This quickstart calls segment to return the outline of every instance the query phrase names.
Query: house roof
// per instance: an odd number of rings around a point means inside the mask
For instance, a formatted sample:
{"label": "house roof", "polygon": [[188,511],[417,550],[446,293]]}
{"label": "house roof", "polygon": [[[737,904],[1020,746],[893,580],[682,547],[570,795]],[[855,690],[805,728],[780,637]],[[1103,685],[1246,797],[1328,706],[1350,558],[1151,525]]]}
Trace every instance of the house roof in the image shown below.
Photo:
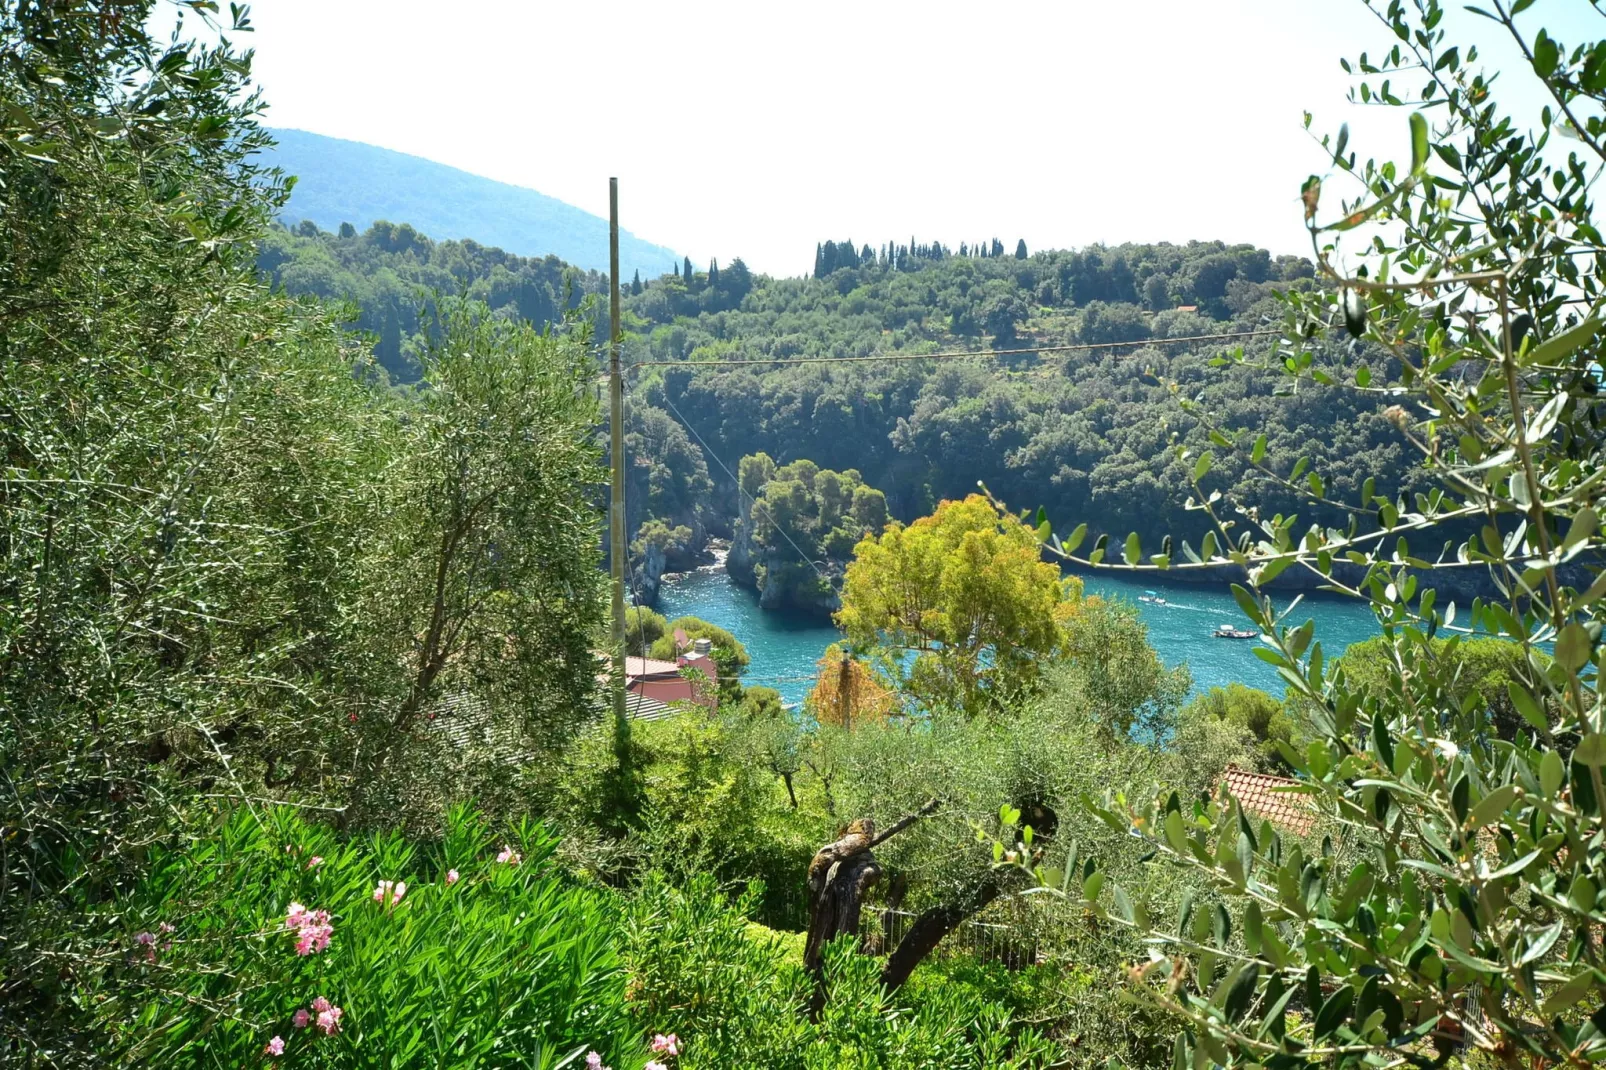
{"label": "house roof", "polygon": [[1253,772],[1230,765],[1223,774],[1222,787],[1245,811],[1297,835],[1307,835],[1314,826],[1317,815],[1305,795],[1287,789],[1300,786],[1300,782],[1292,779]]}
{"label": "house roof", "polygon": [[673,661],[633,656],[626,658],[626,675],[631,678],[666,675],[675,676],[679,674],[679,666]]}

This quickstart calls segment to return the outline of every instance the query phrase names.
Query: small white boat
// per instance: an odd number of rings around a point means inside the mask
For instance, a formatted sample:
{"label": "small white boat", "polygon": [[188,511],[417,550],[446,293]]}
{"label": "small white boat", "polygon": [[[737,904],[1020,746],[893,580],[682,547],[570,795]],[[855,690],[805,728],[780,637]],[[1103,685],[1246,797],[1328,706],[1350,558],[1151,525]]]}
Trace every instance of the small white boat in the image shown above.
{"label": "small white boat", "polygon": [[1153,591],[1147,591],[1142,595],[1138,596],[1139,602],[1157,605],[1168,605],[1166,600]]}
{"label": "small white boat", "polygon": [[1260,633],[1254,630],[1237,628],[1230,624],[1220,624],[1212,634],[1214,638],[1237,639],[1253,639],[1258,638]]}

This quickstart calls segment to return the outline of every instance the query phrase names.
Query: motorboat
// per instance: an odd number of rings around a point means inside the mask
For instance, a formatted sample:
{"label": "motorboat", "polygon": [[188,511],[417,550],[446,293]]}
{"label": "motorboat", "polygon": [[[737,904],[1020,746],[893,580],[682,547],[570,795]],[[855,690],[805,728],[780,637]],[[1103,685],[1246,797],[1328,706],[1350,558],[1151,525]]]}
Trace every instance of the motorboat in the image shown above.
{"label": "motorboat", "polygon": [[1220,624],[1211,635],[1216,638],[1233,639],[1254,639],[1259,637],[1260,633],[1254,630],[1238,628],[1230,624]]}
{"label": "motorboat", "polygon": [[1146,591],[1143,595],[1137,596],[1139,602],[1157,605],[1168,605],[1167,601],[1154,591]]}

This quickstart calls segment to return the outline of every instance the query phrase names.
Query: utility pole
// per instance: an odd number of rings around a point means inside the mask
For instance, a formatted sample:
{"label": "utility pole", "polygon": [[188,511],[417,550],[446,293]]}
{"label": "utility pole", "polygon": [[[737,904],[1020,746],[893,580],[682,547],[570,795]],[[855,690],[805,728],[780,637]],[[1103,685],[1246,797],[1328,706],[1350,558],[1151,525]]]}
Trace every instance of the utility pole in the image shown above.
{"label": "utility pole", "polygon": [[613,694],[616,735],[615,747],[621,755],[627,753],[629,722],[626,709],[626,680],[625,559],[623,391],[621,369],[621,327],[618,204],[617,177],[610,179],[610,333],[609,350],[611,492],[610,501],[610,547],[612,590],[612,632],[615,675]]}

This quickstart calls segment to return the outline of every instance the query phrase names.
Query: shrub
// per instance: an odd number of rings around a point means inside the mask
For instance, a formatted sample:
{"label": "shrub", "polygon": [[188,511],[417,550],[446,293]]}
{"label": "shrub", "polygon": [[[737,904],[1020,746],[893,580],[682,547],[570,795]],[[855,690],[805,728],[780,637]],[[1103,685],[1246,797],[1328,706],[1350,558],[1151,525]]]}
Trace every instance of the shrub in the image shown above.
{"label": "shrub", "polygon": [[[167,1067],[255,1065],[276,1035],[286,1051],[325,1066],[556,1066],[593,1048],[615,1067],[637,1066],[644,1053],[625,1010],[625,979],[615,952],[618,918],[607,897],[567,884],[548,862],[556,841],[527,824],[503,847],[481,821],[460,809],[450,817],[443,840],[422,848],[393,833],[348,841],[290,810],[241,811],[228,815],[214,836],[187,847],[155,852],[147,877],[103,916],[124,930],[120,945],[99,957],[99,971],[85,998],[104,1030],[106,1055],[123,1065],[139,1062]],[[318,1017],[321,999],[341,1012],[328,1036]]]}
{"label": "shrub", "polygon": [[730,904],[710,877],[698,877],[677,889],[655,874],[643,883],[626,912],[624,953],[631,975],[631,1008],[642,1027],[675,1031],[686,1043],[681,1070],[738,1065],[778,1070],[836,1070],[840,1068],[1004,1068],[1048,1065],[1053,1049],[1036,1031],[1016,1028],[1006,1008],[961,988],[929,992],[918,1011],[894,1004],[879,986],[880,963],[857,953],[850,940],[839,941],[828,950],[826,975],[830,996],[817,1022],[805,1014],[811,988],[795,944],[749,926],[744,913],[756,902],[752,889]]}

